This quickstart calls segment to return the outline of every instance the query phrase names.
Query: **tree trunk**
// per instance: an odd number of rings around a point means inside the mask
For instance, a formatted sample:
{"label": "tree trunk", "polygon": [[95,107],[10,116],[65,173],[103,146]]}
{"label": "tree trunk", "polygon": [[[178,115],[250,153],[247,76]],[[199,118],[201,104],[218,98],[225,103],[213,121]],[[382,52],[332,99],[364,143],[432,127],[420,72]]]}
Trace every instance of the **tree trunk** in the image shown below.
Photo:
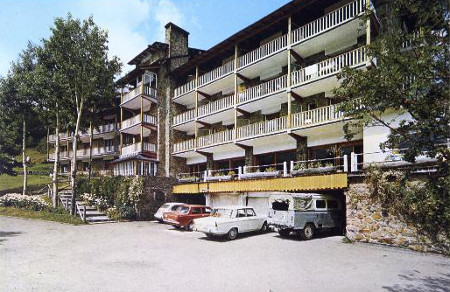
{"label": "tree trunk", "polygon": [[92,171],[92,152],[93,138],[93,134],[92,121],[90,124],[90,137],[89,144],[90,142],[89,155],[88,173],[88,179],[90,182]]}
{"label": "tree trunk", "polygon": [[79,109],[77,109],[77,120],[74,134],[73,139],[73,146],[72,144],[73,153],[71,163],[71,185],[72,189],[71,200],[71,213],[72,215],[76,215],[75,209],[76,210],[75,202],[77,190],[76,187],[76,180],[77,170],[76,166],[77,158],[77,144],[79,136],[79,132],[81,117],[83,109],[83,103],[81,103]]}
{"label": "tree trunk", "polygon": [[59,118],[58,103],[56,103],[56,124],[55,135],[56,139],[55,146],[55,157],[53,169],[52,180],[52,186],[53,190],[52,195],[52,203],[54,208],[56,208],[58,204],[57,197],[58,199],[58,173],[59,157],[60,151],[59,138]]}
{"label": "tree trunk", "polygon": [[25,151],[26,149],[26,123],[25,118],[24,116],[23,123],[23,128],[22,147],[22,156],[23,174],[23,195],[26,195],[27,191],[27,164]]}

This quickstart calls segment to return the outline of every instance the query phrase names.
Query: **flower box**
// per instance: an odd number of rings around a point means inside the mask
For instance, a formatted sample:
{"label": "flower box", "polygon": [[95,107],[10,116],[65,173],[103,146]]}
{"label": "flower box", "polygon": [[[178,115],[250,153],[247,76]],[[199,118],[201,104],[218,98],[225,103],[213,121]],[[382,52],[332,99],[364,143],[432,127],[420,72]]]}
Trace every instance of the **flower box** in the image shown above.
{"label": "flower box", "polygon": [[271,172],[258,172],[241,174],[240,178],[243,179],[252,179],[261,178],[276,177],[280,175],[280,171],[275,171]]}
{"label": "flower box", "polygon": [[205,179],[205,181],[211,182],[220,181],[228,181],[232,179],[232,175],[223,175],[221,176],[207,176]]}
{"label": "flower box", "polygon": [[180,183],[188,183],[197,182],[198,180],[198,178],[194,177],[190,177],[188,178],[179,178],[176,180]]}
{"label": "flower box", "polygon": [[308,174],[323,173],[334,172],[338,169],[337,168],[336,166],[326,166],[322,167],[312,168],[305,169],[293,170],[291,174],[294,176]]}

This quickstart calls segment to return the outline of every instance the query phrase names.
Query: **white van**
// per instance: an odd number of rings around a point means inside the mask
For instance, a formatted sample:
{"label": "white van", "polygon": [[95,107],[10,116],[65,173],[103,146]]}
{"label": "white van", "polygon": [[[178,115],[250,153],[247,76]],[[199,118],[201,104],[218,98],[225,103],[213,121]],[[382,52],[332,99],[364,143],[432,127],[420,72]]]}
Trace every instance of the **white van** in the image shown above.
{"label": "white van", "polygon": [[269,200],[268,225],[273,228],[277,229],[280,236],[287,237],[292,232],[299,233],[305,239],[311,239],[317,229],[334,229],[341,231],[344,226],[344,218],[345,214],[343,210],[343,202],[339,199],[332,196],[312,193],[288,193],[278,192],[269,194]]}

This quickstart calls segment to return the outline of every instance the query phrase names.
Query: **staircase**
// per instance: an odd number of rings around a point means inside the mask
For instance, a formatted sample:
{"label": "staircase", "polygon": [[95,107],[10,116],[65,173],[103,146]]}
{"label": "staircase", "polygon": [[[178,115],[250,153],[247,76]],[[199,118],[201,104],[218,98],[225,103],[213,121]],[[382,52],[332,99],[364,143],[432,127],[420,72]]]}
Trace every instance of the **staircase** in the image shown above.
{"label": "staircase", "polygon": [[[83,201],[78,200],[75,202],[76,206],[76,213],[80,216],[82,220],[88,223],[94,224],[99,223],[112,223],[117,221],[113,221],[108,217],[106,216],[105,212],[101,212],[97,210],[94,206],[85,205]],[[72,204],[71,203],[71,191],[69,190],[59,191],[59,196],[63,207],[70,212]]]}

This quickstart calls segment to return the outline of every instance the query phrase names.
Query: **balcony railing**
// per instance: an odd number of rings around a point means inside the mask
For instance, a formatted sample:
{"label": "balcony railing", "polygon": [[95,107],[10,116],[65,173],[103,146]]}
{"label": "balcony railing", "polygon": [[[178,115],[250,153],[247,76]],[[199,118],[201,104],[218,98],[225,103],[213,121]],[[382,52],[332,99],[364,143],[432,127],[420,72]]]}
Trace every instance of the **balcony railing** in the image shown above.
{"label": "balcony railing", "polygon": [[287,116],[282,117],[267,121],[257,123],[237,128],[237,138],[239,139],[256,136],[266,134],[277,132],[283,130],[287,128]]}
{"label": "balcony railing", "polygon": [[225,64],[199,77],[199,86],[202,86],[206,84],[216,80],[234,71],[234,60],[232,60]]}
{"label": "balcony railing", "polygon": [[191,80],[191,81],[181,86],[176,88],[174,91],[174,98],[176,98],[180,96],[190,92],[194,90],[195,88],[195,80]]}
{"label": "balcony railing", "polygon": [[198,108],[198,116],[202,116],[215,112],[229,108],[233,106],[234,106],[234,100],[235,96],[231,95],[217,100],[209,103]]}
{"label": "balcony railing", "polygon": [[209,135],[200,137],[197,138],[198,144],[197,142],[197,147],[203,147],[221,143],[233,141],[234,130],[226,130]]}
{"label": "balcony railing", "polygon": [[287,74],[280,77],[261,84],[247,89],[243,92],[238,94],[238,102],[240,103],[249,101],[263,96],[269,94],[279,91],[286,88],[287,84]]}
{"label": "balcony railing", "polygon": [[366,8],[367,0],[357,0],[348,4],[329,13],[324,16],[309,23],[296,29],[291,32],[292,39],[292,43],[295,44],[302,41],[313,37],[323,32],[339,25],[359,15],[364,12]]}
{"label": "balcony railing", "polygon": [[195,139],[191,139],[189,140],[188,140],[177,143],[174,144],[174,152],[180,152],[190,150],[195,148]]}
{"label": "balcony railing", "polygon": [[269,42],[250,52],[238,58],[238,62],[239,68],[243,67],[256,62],[283,49],[287,46],[287,35],[285,34],[278,38]]}
{"label": "balcony railing", "polygon": [[186,122],[195,118],[195,109],[192,109],[180,114],[173,117],[173,124],[176,125]]}
{"label": "balcony railing", "polygon": [[143,145],[141,143],[137,143],[129,145],[122,147],[122,155],[130,155],[141,152],[142,151],[156,152],[156,145],[152,143],[144,142]]}
{"label": "balcony railing", "polygon": [[367,55],[364,48],[359,48],[354,50],[329,59],[323,61],[313,65],[309,66],[297,71],[291,73],[291,81],[293,86],[299,85],[303,83],[315,80],[325,76],[334,74],[339,72],[342,68],[347,67],[352,67],[360,65],[367,61]]}
{"label": "balcony railing", "polygon": [[[139,115],[137,115],[133,117],[122,122],[122,130],[133,126],[138,124],[141,123],[141,116]],[[144,114],[143,118],[143,122],[146,123],[154,125],[157,125],[157,117],[151,115],[145,114]]]}
{"label": "balcony railing", "polygon": [[327,122],[332,121],[343,118],[343,113],[337,110],[337,105],[329,105],[331,106],[322,107],[307,111],[296,113],[291,116],[291,127],[294,128],[305,126]]}
{"label": "balcony railing", "polygon": [[153,98],[157,98],[157,91],[153,88],[147,85],[137,85],[139,86],[122,96],[122,103],[126,102],[132,99],[141,95],[143,95],[148,96]]}

